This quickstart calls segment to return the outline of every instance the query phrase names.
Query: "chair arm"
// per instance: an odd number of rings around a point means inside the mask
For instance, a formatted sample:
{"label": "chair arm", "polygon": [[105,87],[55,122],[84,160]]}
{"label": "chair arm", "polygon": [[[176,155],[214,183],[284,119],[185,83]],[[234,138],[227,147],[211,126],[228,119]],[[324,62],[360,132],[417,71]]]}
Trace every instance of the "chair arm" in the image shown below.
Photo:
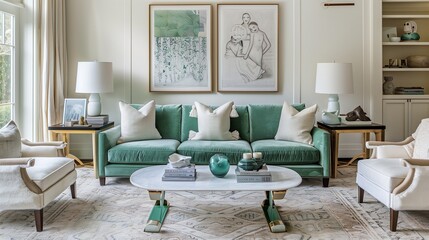
{"label": "chair arm", "polygon": [[321,129],[317,127],[314,127],[311,132],[314,147],[318,149],[320,153],[320,159],[319,163],[323,168],[323,176],[326,177],[330,177],[330,163],[331,165],[330,156],[330,133],[325,130]]}
{"label": "chair arm", "polygon": [[368,149],[372,149],[378,146],[389,145],[405,145],[415,140],[414,139],[414,138],[410,136],[405,139],[405,140],[398,142],[379,141],[368,141],[366,142],[366,146]]}
{"label": "chair arm", "polygon": [[26,139],[21,139],[22,147],[21,152],[23,157],[64,157],[65,155],[65,151],[66,143],[61,141],[45,142],[32,142]]}
{"label": "chair arm", "polygon": [[429,201],[427,201],[427,184],[429,181],[429,164],[423,161],[429,162],[428,160],[418,159],[404,159],[403,161],[405,165],[409,168],[408,174],[402,183],[395,188],[392,193],[391,208],[398,210],[429,210]]}
{"label": "chair arm", "polygon": [[121,130],[120,125],[119,125],[112,128],[106,130],[99,133],[98,138],[98,170],[100,178],[105,176],[105,167],[108,163],[108,150],[117,145],[117,142],[121,134]]}
{"label": "chair arm", "polygon": [[6,166],[17,165],[21,167],[22,168],[26,168],[34,166],[35,160],[34,158],[1,158],[0,161],[0,166]]}

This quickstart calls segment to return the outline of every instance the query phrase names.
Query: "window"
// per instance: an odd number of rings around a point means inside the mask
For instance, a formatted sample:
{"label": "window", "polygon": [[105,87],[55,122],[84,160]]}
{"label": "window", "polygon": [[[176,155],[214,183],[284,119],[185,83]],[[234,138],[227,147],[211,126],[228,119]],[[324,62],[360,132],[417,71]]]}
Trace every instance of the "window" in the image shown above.
{"label": "window", "polygon": [[16,81],[15,70],[15,52],[16,48],[15,43],[15,16],[9,13],[0,10],[0,127],[2,127],[10,120],[15,118],[15,85]]}

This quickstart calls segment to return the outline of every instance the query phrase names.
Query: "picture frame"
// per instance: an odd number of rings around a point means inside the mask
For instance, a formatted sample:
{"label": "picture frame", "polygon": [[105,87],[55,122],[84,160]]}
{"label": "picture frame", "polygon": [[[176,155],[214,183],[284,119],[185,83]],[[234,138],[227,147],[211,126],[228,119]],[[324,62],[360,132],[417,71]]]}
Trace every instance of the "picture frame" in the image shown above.
{"label": "picture frame", "polygon": [[218,35],[217,76],[217,90],[220,92],[278,92],[278,53],[279,49],[278,45],[279,27],[278,4],[217,4]]}
{"label": "picture frame", "polygon": [[86,116],[87,99],[83,98],[65,98],[64,101],[63,122],[64,125],[67,122],[74,121],[78,121],[81,116],[85,118],[87,117]]}
{"label": "picture frame", "polygon": [[389,42],[391,37],[397,37],[397,28],[395,27],[383,27],[382,30],[382,41],[385,42]]}
{"label": "picture frame", "polygon": [[149,82],[149,92],[212,92],[212,60],[211,51],[212,39],[211,4],[149,4],[149,47],[150,51],[149,58],[150,65]]}

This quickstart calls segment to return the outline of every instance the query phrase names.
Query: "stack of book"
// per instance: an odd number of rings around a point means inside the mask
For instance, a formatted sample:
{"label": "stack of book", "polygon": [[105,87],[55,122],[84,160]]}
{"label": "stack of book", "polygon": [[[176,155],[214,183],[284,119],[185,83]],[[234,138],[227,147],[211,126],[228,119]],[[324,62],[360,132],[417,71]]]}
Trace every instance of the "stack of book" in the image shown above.
{"label": "stack of book", "polygon": [[97,116],[87,116],[86,121],[89,123],[87,124],[98,125],[103,125],[108,123],[109,119],[108,115],[101,115]]}
{"label": "stack of book", "polygon": [[413,95],[423,95],[424,93],[424,88],[420,87],[399,87],[395,88],[395,94]]}
{"label": "stack of book", "polygon": [[246,171],[238,167],[237,167],[235,171],[238,183],[255,182],[271,182],[271,173],[268,169],[266,165],[264,164],[262,168],[260,170],[256,171],[257,170],[250,171]]}
{"label": "stack of book", "polygon": [[197,173],[196,174],[196,169],[194,164],[190,164],[192,165],[186,167],[176,168],[172,167],[169,163],[167,166],[162,177],[162,181],[195,181]]}

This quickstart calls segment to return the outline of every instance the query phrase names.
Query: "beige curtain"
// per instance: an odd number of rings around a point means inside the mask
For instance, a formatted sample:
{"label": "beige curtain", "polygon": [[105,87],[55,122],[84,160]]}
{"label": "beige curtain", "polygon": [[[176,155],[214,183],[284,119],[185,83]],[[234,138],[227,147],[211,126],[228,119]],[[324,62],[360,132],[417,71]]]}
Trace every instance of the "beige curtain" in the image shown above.
{"label": "beige curtain", "polygon": [[38,53],[38,57],[36,75],[36,89],[36,109],[38,109],[38,122],[36,128],[37,141],[49,141],[48,126],[62,122],[62,118],[64,99],[64,87],[66,83],[67,71],[66,33],[65,0],[38,0],[36,15],[37,22],[38,27],[36,33],[36,41]]}

